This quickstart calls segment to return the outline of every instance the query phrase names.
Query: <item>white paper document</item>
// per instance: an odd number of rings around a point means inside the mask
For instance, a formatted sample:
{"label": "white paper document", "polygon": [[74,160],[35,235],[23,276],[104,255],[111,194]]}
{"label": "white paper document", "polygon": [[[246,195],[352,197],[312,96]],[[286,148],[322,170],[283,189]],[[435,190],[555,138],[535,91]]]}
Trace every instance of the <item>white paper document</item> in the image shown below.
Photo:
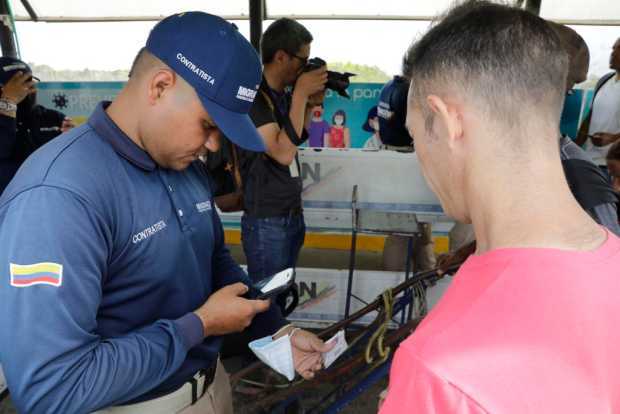
{"label": "white paper document", "polygon": [[323,353],[324,367],[327,368],[343,353],[346,351],[348,346],[346,340],[344,330],[340,330],[331,338],[327,342],[328,344],[334,342],[336,343],[333,349],[325,353]]}

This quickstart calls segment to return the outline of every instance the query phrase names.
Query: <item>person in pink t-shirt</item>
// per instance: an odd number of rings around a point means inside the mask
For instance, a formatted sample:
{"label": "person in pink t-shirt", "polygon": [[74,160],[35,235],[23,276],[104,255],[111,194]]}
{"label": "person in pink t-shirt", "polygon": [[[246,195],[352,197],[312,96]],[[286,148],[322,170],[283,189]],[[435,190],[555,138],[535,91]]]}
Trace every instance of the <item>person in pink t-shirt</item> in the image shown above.
{"label": "person in pink t-shirt", "polygon": [[472,223],[477,241],[477,250],[462,266],[442,299],[411,336],[400,345],[393,359],[387,396],[381,407],[380,414],[411,413],[620,413],[620,239],[595,223],[573,198],[563,173],[557,143],[559,119],[564,97],[568,58],[556,35],[543,19],[520,9],[478,1],[456,6],[406,53],[412,79],[408,100],[407,127],[415,140],[416,153],[427,182],[437,195],[445,212],[460,222]]}

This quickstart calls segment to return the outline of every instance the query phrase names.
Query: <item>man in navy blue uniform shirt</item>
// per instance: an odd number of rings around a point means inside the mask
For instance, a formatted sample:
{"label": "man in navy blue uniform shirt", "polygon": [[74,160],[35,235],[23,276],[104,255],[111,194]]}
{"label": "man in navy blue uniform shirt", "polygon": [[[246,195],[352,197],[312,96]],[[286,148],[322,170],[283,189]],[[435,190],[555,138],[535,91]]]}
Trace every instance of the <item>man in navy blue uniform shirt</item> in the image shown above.
{"label": "man in navy blue uniform shirt", "polygon": [[230,385],[217,357],[223,335],[249,328],[254,337],[291,335],[295,369],[308,379],[321,367],[321,353],[330,348],[309,332],[288,327],[276,306],[256,298],[256,291],[224,245],[223,231],[206,177],[195,161],[208,150],[219,147],[220,129],[238,145],[256,152],[265,149],[247,114],[261,79],[260,63],[256,53],[234,26],[218,17],[199,12],[188,12],[168,17],[156,25],[135,62],[128,83],[113,103],[101,103],[87,123],[50,142],[26,161],[0,199],[0,332],[0,357],[13,399],[20,411],[31,413],[80,413],[101,410],[107,413],[232,412]]}

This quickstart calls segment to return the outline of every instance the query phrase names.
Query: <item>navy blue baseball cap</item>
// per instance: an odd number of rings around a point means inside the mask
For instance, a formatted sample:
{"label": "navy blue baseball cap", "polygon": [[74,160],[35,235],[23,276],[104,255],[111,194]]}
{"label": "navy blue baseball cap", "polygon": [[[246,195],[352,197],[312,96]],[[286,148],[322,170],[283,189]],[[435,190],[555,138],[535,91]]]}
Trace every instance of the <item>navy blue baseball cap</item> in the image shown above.
{"label": "navy blue baseball cap", "polygon": [[396,75],[394,78],[385,84],[380,94],[377,112],[379,123],[379,133],[384,144],[394,146],[407,146],[412,145],[412,140],[405,125],[406,120],[408,91],[410,82],[406,79]]}
{"label": "navy blue baseball cap", "polygon": [[242,36],[234,25],[219,17],[202,12],[185,12],[166,17],[153,28],[146,43],[146,49],[166,64],[194,88],[204,107],[222,132],[233,142],[243,148],[253,151],[265,151],[263,140],[257,131],[248,114],[255,98],[262,78],[261,64],[257,53],[248,41]]}
{"label": "navy blue baseball cap", "polygon": [[[24,73],[32,73],[31,67],[24,62],[18,59],[10,57],[0,57],[0,85],[5,85],[14,75],[16,73],[20,71]],[[35,80],[39,81],[39,79],[33,76]]]}

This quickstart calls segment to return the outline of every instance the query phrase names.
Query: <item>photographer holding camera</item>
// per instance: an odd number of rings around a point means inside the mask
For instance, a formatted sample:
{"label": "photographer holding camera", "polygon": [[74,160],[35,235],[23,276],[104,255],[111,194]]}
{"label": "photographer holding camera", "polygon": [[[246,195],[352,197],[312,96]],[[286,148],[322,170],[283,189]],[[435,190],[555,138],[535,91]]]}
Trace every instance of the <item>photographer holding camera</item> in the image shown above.
{"label": "photographer holding camera", "polygon": [[74,126],[73,121],[62,113],[36,104],[36,84],[37,78],[32,76],[32,71],[27,64],[17,59],[9,57],[0,57],[0,87],[2,91],[0,99],[0,194],[2,193],[26,158],[42,145]]}
{"label": "photographer holding camera", "polygon": [[[255,283],[288,267],[294,267],[305,236],[305,226],[301,202],[302,182],[297,154],[298,146],[308,139],[307,129],[312,118],[311,107],[322,103],[328,74],[325,65],[308,71],[307,65],[310,54],[310,47],[313,37],[303,25],[291,19],[281,18],[272,23],[264,33],[260,44],[264,72],[264,76],[251,111],[250,116],[263,140],[266,148],[265,153],[243,152],[240,157],[241,173],[243,181],[244,213],[242,220],[242,242],[247,261],[249,275]],[[292,92],[287,91],[292,86]]]}

